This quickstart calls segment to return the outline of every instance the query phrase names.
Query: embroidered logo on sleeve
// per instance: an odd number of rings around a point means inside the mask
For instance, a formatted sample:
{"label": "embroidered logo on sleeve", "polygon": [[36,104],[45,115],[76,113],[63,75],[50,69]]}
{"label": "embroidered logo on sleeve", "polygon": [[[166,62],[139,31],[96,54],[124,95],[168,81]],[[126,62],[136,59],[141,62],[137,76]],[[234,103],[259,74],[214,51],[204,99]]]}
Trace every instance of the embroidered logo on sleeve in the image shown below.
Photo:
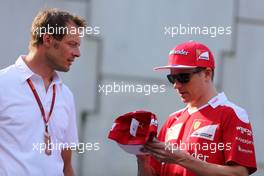
{"label": "embroidered logo on sleeve", "polygon": [[253,151],[249,149],[243,148],[239,145],[238,146],[238,151],[245,153],[249,154],[247,153],[252,154],[253,152]]}
{"label": "embroidered logo on sleeve", "polygon": [[241,134],[245,135],[252,136],[252,131],[250,129],[239,126],[238,127],[237,125],[236,130],[240,131]]}

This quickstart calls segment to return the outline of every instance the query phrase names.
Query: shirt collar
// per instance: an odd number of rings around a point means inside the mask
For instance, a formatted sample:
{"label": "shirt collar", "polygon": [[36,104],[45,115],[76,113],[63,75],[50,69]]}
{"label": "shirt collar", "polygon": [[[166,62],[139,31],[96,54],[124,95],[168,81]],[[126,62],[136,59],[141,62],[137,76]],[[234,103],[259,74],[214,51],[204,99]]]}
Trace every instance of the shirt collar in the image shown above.
{"label": "shirt collar", "polygon": [[211,107],[215,108],[220,105],[222,105],[226,100],[227,102],[227,98],[225,94],[224,93],[223,91],[222,93],[220,93],[208,101],[208,103]]}
{"label": "shirt collar", "polygon": [[[40,76],[32,71],[26,64],[24,60],[24,59],[26,56],[27,55],[23,55],[19,56],[15,63],[15,67],[18,68],[21,73],[20,75],[21,79],[22,82],[26,81],[29,77],[30,78],[35,75],[35,76],[40,77]],[[51,84],[62,84],[62,80],[59,75],[56,71],[54,71],[53,76],[53,80]]]}

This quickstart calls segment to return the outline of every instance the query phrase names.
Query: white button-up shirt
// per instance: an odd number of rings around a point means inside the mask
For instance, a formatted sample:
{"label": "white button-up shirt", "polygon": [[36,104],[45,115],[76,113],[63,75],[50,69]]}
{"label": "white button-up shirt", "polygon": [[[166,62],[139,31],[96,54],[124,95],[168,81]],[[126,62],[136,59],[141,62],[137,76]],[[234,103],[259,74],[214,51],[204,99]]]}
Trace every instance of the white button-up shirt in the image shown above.
{"label": "white button-up shirt", "polygon": [[[46,92],[43,80],[39,75],[32,72],[22,58],[26,56],[20,56],[17,60],[15,64],[8,67],[0,71],[0,176],[13,176],[17,175],[22,176],[59,176],[63,175],[63,161],[61,155],[62,144],[77,144],[78,142],[76,123],[76,116],[73,96],[70,90],[62,82],[58,74],[54,72],[53,80]],[[52,154],[50,156],[46,155],[43,149],[44,143],[44,134],[45,128],[40,109],[34,96],[27,82],[28,77],[33,83],[45,110],[46,116],[48,115],[51,105],[53,91],[51,86],[56,85],[56,98],[54,108],[49,123],[49,133],[50,133],[53,146]]]}

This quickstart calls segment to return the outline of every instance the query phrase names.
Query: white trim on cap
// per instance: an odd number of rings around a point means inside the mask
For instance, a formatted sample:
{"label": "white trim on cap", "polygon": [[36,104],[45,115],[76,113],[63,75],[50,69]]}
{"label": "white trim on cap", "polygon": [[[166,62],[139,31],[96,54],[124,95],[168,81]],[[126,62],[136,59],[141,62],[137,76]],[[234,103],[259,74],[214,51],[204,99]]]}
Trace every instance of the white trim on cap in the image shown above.
{"label": "white trim on cap", "polygon": [[176,68],[180,69],[183,68],[181,69],[188,68],[195,68],[198,66],[194,66],[180,65],[165,65],[167,66],[156,67],[153,69],[154,71],[158,70],[171,69],[176,69]]}

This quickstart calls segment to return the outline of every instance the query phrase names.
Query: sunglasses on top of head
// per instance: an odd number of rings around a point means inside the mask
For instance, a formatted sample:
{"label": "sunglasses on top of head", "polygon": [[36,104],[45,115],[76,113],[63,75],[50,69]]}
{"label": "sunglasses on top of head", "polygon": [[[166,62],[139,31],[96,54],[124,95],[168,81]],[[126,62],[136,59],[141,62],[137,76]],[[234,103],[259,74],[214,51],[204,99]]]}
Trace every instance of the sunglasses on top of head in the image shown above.
{"label": "sunglasses on top of head", "polygon": [[199,67],[192,70],[193,71],[183,73],[175,74],[168,74],[167,77],[170,83],[174,84],[176,81],[180,83],[185,84],[189,82],[193,74],[199,73],[200,72],[206,69],[206,68]]}

